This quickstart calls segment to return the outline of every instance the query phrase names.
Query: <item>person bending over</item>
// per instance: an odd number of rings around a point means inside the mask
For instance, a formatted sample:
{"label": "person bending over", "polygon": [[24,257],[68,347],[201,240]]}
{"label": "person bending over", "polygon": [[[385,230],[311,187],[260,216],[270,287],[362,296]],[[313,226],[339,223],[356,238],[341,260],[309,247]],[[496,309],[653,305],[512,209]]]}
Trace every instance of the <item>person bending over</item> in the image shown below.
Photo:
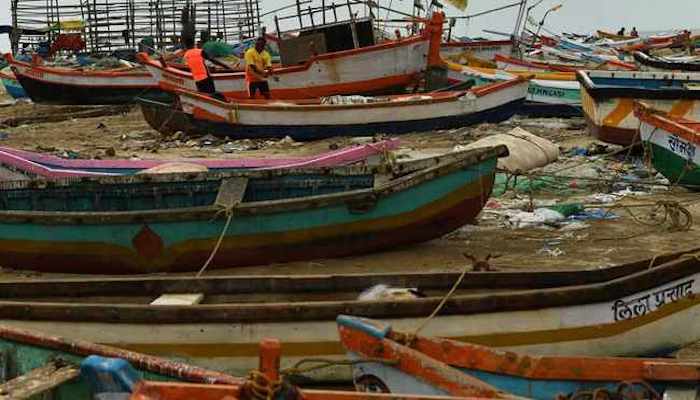
{"label": "person bending over", "polygon": [[244,56],[246,64],[245,74],[249,97],[251,99],[255,97],[258,90],[265,99],[270,99],[270,90],[267,78],[272,69],[271,58],[270,54],[265,49],[266,41],[264,37],[259,37],[256,41],[255,46],[247,50]]}

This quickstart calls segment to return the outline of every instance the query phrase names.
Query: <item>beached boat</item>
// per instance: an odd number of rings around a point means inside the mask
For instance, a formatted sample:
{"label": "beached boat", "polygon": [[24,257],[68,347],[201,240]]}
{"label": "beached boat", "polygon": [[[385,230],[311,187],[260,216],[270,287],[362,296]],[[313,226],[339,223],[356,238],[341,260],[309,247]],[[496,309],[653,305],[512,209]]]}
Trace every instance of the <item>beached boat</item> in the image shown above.
{"label": "beached boat", "polygon": [[672,182],[690,186],[694,189],[700,189],[700,152],[696,151],[700,143],[700,122],[696,120],[691,120],[675,117],[667,113],[655,110],[642,103],[635,103],[635,116],[640,120],[640,138],[645,150],[655,169]]}
{"label": "beached boat", "polygon": [[[0,369],[2,373],[2,380],[0,384],[0,398],[7,399],[49,398],[57,400],[92,400],[97,393],[121,392],[127,390],[131,379],[143,379],[214,384],[238,384],[242,379],[174,361],[121,349],[83,341],[55,336],[52,329],[47,330],[50,334],[0,325]],[[131,366],[125,368],[125,362]]]}
{"label": "beached boat", "polygon": [[141,379],[129,386],[132,400],[261,400],[266,399],[289,400],[482,400],[484,399],[447,396],[425,396],[413,394],[398,394],[389,396],[383,393],[375,393],[321,389],[312,390],[299,388],[290,381],[289,376],[285,376],[280,368],[280,360],[282,352],[280,341],[273,339],[261,340],[259,368],[251,371],[239,384],[201,384],[174,382],[158,382]]}
{"label": "beached boat", "polygon": [[630,64],[619,61],[607,60],[602,64],[598,63],[571,63],[555,62],[526,58],[521,59],[500,55],[495,57],[498,69],[510,72],[518,71],[521,72],[525,71],[530,72],[575,72],[581,70],[588,69],[620,71],[628,71],[638,69],[635,65]]}
{"label": "beached boat", "polygon": [[17,60],[9,53],[4,55],[17,79],[33,102],[50,104],[77,105],[126,104],[136,103],[136,97],[167,98],[167,95],[159,90],[156,82],[147,70],[123,70],[85,71],[72,68],[52,67]]}
{"label": "beached boat", "polygon": [[620,35],[611,33],[601,30],[597,30],[596,32],[598,37],[604,39],[609,39],[615,41],[622,41],[638,39],[636,37],[627,35]]}
{"label": "beached boat", "polygon": [[529,79],[526,99],[517,112],[518,114],[533,117],[569,117],[582,115],[580,91],[580,86],[575,77],[575,73],[557,72],[542,72],[538,73],[522,72],[507,72],[494,69],[468,67],[453,63],[448,63],[449,68],[448,75],[450,82],[454,83],[463,82],[473,78],[477,84],[486,84],[494,82],[511,80],[517,78],[518,76]]}
{"label": "beached boat", "polygon": [[204,265],[213,249],[217,249],[211,268],[273,263],[361,254],[434,239],[473,221],[490,195],[498,157],[508,153],[504,146],[458,152],[390,165],[323,168],[250,170],[231,173],[193,173],[7,182],[0,184],[0,253],[7,257],[4,267],[46,271],[96,273],[134,273],[178,271],[196,271]]}
{"label": "beached boat", "polygon": [[[290,137],[296,140],[313,140],[336,136],[362,136],[380,134],[398,134],[460,127],[486,122],[496,123],[509,119],[518,109],[524,100],[528,85],[527,79],[518,78],[505,82],[495,83],[463,91],[450,91],[376,97],[337,97],[304,101],[265,101],[247,100],[224,102],[194,92],[176,91],[182,110],[188,117],[195,131],[234,138]],[[172,113],[172,107],[164,103],[161,114]]]}
{"label": "beached boat", "polygon": [[[268,81],[274,99],[304,99],[343,94],[366,94],[402,90],[407,86],[416,84],[421,73],[431,66],[441,66],[440,53],[440,45],[444,15],[438,11],[428,23],[427,29],[420,35],[403,38],[361,48],[321,54],[312,57],[302,65],[298,65],[276,68]],[[140,62],[145,66],[161,89],[168,91],[183,90],[196,91],[197,88],[190,72],[163,65],[160,61],[152,59],[141,52],[138,56]],[[212,73],[216,90],[231,99],[245,99],[249,97],[243,72]]]}
{"label": "beached boat", "polygon": [[[203,167],[212,172],[229,172],[238,170],[257,169],[309,168],[332,167],[371,162],[367,159],[374,157],[381,157],[385,152],[398,148],[399,142],[396,138],[363,145],[357,145],[316,155],[292,158],[252,158],[218,159],[190,158],[166,160],[96,160],[66,159],[55,156],[0,146],[0,166],[18,174],[7,180],[43,178],[44,179],[58,179],[74,177],[129,175],[146,172],[151,169],[174,164],[184,164]],[[380,160],[372,160],[376,163]]]}
{"label": "beached boat", "polygon": [[[21,328],[35,329],[175,359],[241,376],[257,366],[258,342],[267,337],[280,337],[285,351],[282,368],[291,367],[304,358],[344,359],[345,352],[339,342],[335,319],[343,313],[389,321],[402,329],[415,327],[434,310],[459,277],[461,272],[424,271],[423,266],[404,266],[402,272],[335,275],[200,276],[162,275],[143,277],[115,277],[3,280],[0,284],[0,320],[5,324]],[[649,309],[634,308],[634,294],[668,289],[671,280],[697,273],[697,262],[693,257],[679,258],[697,252],[697,247],[684,253],[668,254],[623,265],[576,270],[522,268],[502,266],[495,272],[468,272],[454,296],[424,330],[429,335],[524,350],[539,354],[621,355],[656,354],[675,349],[698,339],[696,298],[692,296],[661,310],[652,302]],[[384,284],[391,288],[417,288],[426,297],[403,300],[388,296],[371,300],[361,296]],[[314,372],[312,378],[327,380],[351,380],[348,365]]]}
{"label": "beached boat", "polygon": [[[354,365],[354,381],[360,390],[430,395],[476,396],[502,399],[512,398],[542,400],[588,398],[630,398],[650,400],[688,396],[695,399],[700,377],[700,360],[676,360],[665,358],[629,358],[569,356],[539,356],[500,350],[474,344],[414,335],[414,332],[394,330],[391,324],[349,316],[339,316],[337,321],[341,341],[352,359],[369,361]],[[679,296],[673,288],[665,297]]]}
{"label": "beached boat", "polygon": [[28,98],[27,94],[24,89],[16,78],[14,74],[9,67],[7,67],[0,71],[0,80],[5,90],[12,98],[17,99]]}
{"label": "beached boat", "polygon": [[641,65],[643,69],[653,71],[685,71],[700,72],[700,59],[696,57],[688,57],[688,60],[669,59],[667,58],[651,56],[641,52],[634,52],[634,59]]}
{"label": "beached boat", "polygon": [[603,141],[625,146],[639,143],[639,121],[633,111],[634,100],[642,100],[654,108],[668,112],[673,116],[692,119],[700,119],[700,92],[694,88],[700,83],[700,74],[694,73],[579,71],[576,76],[581,84],[582,105],[588,125],[589,133]]}
{"label": "beached boat", "polygon": [[466,53],[481,60],[493,61],[496,55],[511,55],[513,48],[513,41],[509,40],[474,40],[472,41],[456,41],[444,42],[441,46],[441,55],[446,58],[457,57]]}

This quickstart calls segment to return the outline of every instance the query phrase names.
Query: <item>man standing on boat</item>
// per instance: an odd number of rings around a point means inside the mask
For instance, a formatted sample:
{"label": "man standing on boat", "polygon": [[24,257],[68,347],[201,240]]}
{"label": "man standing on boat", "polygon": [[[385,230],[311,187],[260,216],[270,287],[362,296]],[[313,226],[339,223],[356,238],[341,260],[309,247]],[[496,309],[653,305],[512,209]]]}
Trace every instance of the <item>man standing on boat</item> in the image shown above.
{"label": "man standing on boat", "polygon": [[265,99],[270,99],[270,91],[267,78],[272,69],[271,57],[269,53],[265,48],[267,40],[263,37],[259,37],[256,41],[255,46],[248,49],[245,53],[244,57],[246,65],[245,75],[249,98],[254,98],[258,90]]}
{"label": "man standing on boat", "polygon": [[204,61],[207,60],[226,69],[230,69],[230,67],[224,63],[220,62],[213,57],[210,56],[207,52],[200,48],[195,48],[195,40],[193,35],[183,35],[182,39],[186,49],[183,57],[192,74],[194,80],[198,91],[204,93],[221,100],[225,100],[224,96],[216,91],[214,82]]}

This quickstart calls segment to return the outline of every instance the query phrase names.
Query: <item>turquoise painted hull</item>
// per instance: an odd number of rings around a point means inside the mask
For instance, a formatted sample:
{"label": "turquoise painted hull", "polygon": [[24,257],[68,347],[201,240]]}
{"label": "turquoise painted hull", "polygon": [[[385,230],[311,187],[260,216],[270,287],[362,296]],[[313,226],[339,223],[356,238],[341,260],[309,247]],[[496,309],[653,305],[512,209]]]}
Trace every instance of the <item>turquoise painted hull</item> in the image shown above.
{"label": "turquoise painted hull", "polygon": [[327,177],[306,175],[250,180],[241,205],[235,208],[229,222],[224,212],[212,206],[219,184],[216,180],[196,183],[165,183],[159,187],[160,196],[149,196],[154,190],[152,185],[144,184],[138,189],[122,185],[75,186],[71,188],[28,189],[2,192],[0,199],[8,210],[22,210],[33,204],[34,211],[0,211],[0,254],[6,255],[6,267],[68,272],[121,273],[198,270],[211,253],[217,239],[223,235],[222,244],[211,267],[226,267],[329,257],[362,253],[435,238],[471,221],[478,213],[490,194],[496,165],[496,152],[489,157],[439,172],[434,176],[417,176],[411,182],[390,184],[383,192],[375,189],[372,175]]}
{"label": "turquoise painted hull", "polygon": [[2,79],[3,86],[8,94],[13,98],[17,99],[28,98],[27,94],[22,86],[21,86],[17,80]]}

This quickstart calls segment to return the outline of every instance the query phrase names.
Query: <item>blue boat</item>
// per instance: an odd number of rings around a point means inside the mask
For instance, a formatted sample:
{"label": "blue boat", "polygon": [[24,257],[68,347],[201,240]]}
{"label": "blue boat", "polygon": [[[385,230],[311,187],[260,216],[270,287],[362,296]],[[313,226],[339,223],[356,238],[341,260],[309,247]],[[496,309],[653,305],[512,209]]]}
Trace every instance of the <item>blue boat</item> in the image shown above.
{"label": "blue boat", "polygon": [[0,79],[6,91],[12,98],[17,99],[26,98],[28,97],[24,89],[15,77],[9,66],[0,71]]}

